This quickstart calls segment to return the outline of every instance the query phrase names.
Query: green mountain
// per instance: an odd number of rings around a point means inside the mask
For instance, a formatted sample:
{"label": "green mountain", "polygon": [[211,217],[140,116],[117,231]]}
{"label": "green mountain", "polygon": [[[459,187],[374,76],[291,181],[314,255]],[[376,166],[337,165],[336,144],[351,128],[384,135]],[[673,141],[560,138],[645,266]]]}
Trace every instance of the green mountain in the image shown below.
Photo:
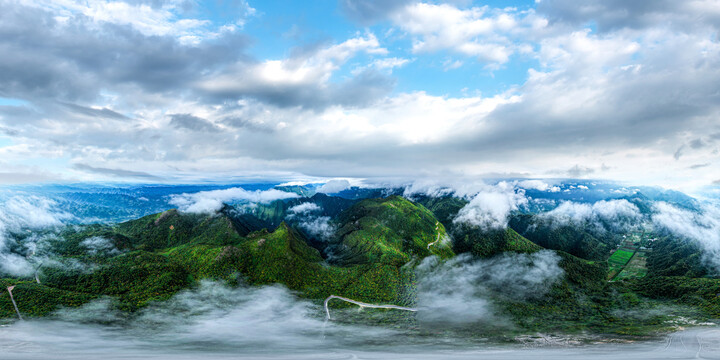
{"label": "green mountain", "polygon": [[342,264],[367,264],[371,263],[401,266],[416,258],[422,258],[433,254],[445,258],[453,256],[445,228],[430,211],[399,196],[392,196],[384,199],[369,199],[361,201],[340,215],[339,222],[344,225],[337,232],[338,243],[333,244],[335,262]]}
{"label": "green mountain", "polygon": [[[39,248],[37,256],[52,256],[38,271],[39,284],[33,276],[1,278],[2,287],[16,285],[14,292],[21,312],[27,316],[46,316],[59,307],[75,307],[101,297],[111,297],[119,310],[133,312],[155,301],[164,301],[179,291],[195,286],[202,278],[225,282],[228,286],[282,284],[301,296],[319,303],[331,294],[366,302],[416,306],[418,278],[415,268],[427,257],[435,255],[440,263],[465,252],[472,263],[503,264],[511,269],[514,261],[524,261],[551,254],[562,274],[557,280],[547,284],[547,291],[523,297],[511,296],[503,286],[478,287],[478,295],[494,303],[494,309],[510,320],[517,331],[599,332],[636,335],[664,329],[670,316],[682,310],[682,314],[705,318],[720,316],[720,280],[708,277],[709,272],[701,267],[699,248],[691,243],[666,238],[656,241],[647,259],[647,278],[630,277],[608,283],[608,263],[604,254],[607,243],[581,228],[543,227],[532,216],[514,215],[507,229],[489,230],[452,221],[467,201],[456,198],[419,198],[414,202],[399,196],[356,201],[317,193],[313,197],[274,202],[245,211],[228,205],[214,215],[187,214],[171,210],[115,225],[93,225],[67,228],[49,241],[49,248]],[[300,226],[303,216],[327,217],[335,230],[329,238],[322,240],[309,238]],[[0,319],[15,316],[9,296],[0,295]],[[298,213],[288,210],[300,205],[312,210],[311,215]],[[477,282],[503,274],[475,274]],[[460,285],[473,288],[479,284],[469,281]],[[557,250],[548,254],[546,248]]]}
{"label": "green mountain", "polygon": [[265,222],[268,227],[274,228],[284,221],[288,221],[288,215],[290,215],[290,209],[299,205],[310,203],[317,205],[319,208],[316,215],[324,216],[335,217],[352,206],[356,201],[338,197],[332,197],[321,193],[317,193],[310,197],[288,200],[278,200],[268,204],[257,204],[251,208],[240,212],[248,216],[250,215]]}

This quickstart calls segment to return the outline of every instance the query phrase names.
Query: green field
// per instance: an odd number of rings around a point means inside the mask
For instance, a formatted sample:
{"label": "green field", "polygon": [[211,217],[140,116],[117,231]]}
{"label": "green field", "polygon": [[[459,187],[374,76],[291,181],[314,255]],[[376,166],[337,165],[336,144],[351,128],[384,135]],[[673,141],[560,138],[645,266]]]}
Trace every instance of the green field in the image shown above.
{"label": "green field", "polygon": [[624,268],[628,263],[635,253],[635,250],[627,248],[620,248],[612,254],[608,261],[609,269],[608,276],[608,280],[614,279]]}

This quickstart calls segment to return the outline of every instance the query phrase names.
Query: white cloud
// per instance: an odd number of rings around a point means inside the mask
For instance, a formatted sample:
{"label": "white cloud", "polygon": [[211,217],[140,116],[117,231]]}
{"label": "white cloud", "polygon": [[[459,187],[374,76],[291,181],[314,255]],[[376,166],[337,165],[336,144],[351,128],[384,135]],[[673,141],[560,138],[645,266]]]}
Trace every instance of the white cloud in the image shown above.
{"label": "white cloud", "polygon": [[374,69],[387,72],[392,73],[393,69],[402,67],[412,61],[408,59],[395,57],[389,57],[387,58],[377,59],[368,65],[355,68],[352,72],[354,75],[358,75],[365,71],[369,69]]}
{"label": "white cloud", "polygon": [[[334,96],[331,81],[332,75],[351,58],[362,53],[373,55],[385,55],[388,51],[380,45],[374,34],[368,33],[363,36],[358,36],[347,40],[341,43],[298,53],[291,57],[279,60],[265,60],[252,65],[242,61],[229,67],[229,70],[203,79],[196,84],[198,88],[213,94],[232,94],[236,96],[251,95],[263,98],[267,100],[292,103],[294,105],[312,105],[313,97],[320,97],[322,91],[328,92],[322,96],[330,97]],[[389,60],[385,58],[385,63],[377,63],[385,68],[403,65],[399,59]],[[305,101],[297,104],[292,101]],[[361,72],[358,76],[365,74]]]}
{"label": "white cloud", "polygon": [[321,207],[314,203],[310,202],[306,202],[289,208],[288,211],[289,212],[293,214],[305,214],[313,212],[321,211],[322,209]]}
{"label": "white cloud", "polygon": [[[1,167],[9,172],[0,174],[0,181],[128,179],[130,174],[148,173],[174,182],[226,179],[239,176],[289,179],[305,175],[317,178],[440,178],[519,174],[511,177],[557,177],[553,169],[570,169],[579,176],[591,176],[676,187],[705,185],[717,180],[719,142],[715,137],[720,107],[713,94],[720,92],[720,46],[715,39],[714,11],[698,17],[712,2],[631,6],[627,2],[593,3],[591,15],[561,14],[561,22],[548,12],[397,2],[388,13],[401,31],[380,39],[368,32],[339,37],[327,43],[287,50],[288,57],[254,58],[247,54],[248,33],[201,34],[199,43],[184,43],[173,34],[149,36],[134,25],[115,26],[125,19],[93,20],[65,7],[97,7],[111,2],[41,2],[31,8],[27,2],[7,2],[0,33],[24,35],[22,43],[12,36],[0,36],[0,45],[9,55],[0,60],[0,85],[8,97],[26,100],[31,105],[0,108],[0,126],[13,142],[0,148]],[[404,72],[388,73],[388,68],[404,64],[403,42],[396,39],[417,40],[413,66],[423,67],[432,61],[437,71],[460,60],[470,72],[476,44],[503,47],[511,59],[518,54],[536,59],[538,63],[503,86],[444,95],[430,78],[406,81]],[[612,7],[623,11],[617,14],[640,14],[643,21],[637,24],[627,15],[621,25],[588,31],[585,25],[595,19],[608,22]],[[192,129],[174,127],[167,114],[187,114],[203,120]],[[178,1],[148,8],[158,14],[178,8]],[[484,50],[488,64],[499,64],[505,58]],[[703,144],[684,147],[680,160],[667,162],[685,144]],[[136,20],[152,24],[152,19],[139,12]],[[120,11],[97,16],[126,16]],[[400,91],[392,92],[396,83],[405,84]],[[176,22],[183,18],[179,13],[167,21]],[[689,170],[691,164],[711,164]],[[101,174],[88,168],[112,170]],[[386,7],[364,4],[378,11]],[[449,54],[427,56],[439,50]],[[44,21],[58,17],[65,22]]]}
{"label": "white cloud", "polygon": [[501,185],[493,191],[482,191],[475,195],[473,199],[459,211],[453,222],[458,223],[464,223],[480,227],[485,230],[492,229],[501,229],[507,227],[508,217],[511,212],[518,209],[520,205],[527,205],[527,200],[522,190],[516,192],[509,184]]}
{"label": "white cloud", "polygon": [[73,215],[57,210],[55,201],[43,197],[33,196],[14,196],[4,200],[0,207],[0,272],[6,272],[16,275],[28,275],[34,271],[34,267],[25,255],[31,254],[21,254],[11,251],[11,246],[16,244],[13,234],[26,230],[34,230],[59,227],[63,225],[63,221],[71,220]]}
{"label": "white cloud", "polygon": [[526,13],[519,12],[512,9],[492,9],[488,7],[475,7],[463,10],[449,4],[414,3],[406,6],[400,11],[394,13],[391,17],[394,23],[405,31],[414,36],[412,49],[414,53],[433,52],[448,50],[463,55],[475,57],[484,62],[494,66],[508,62],[511,55],[517,52],[526,52],[525,45],[516,43],[515,39],[517,32],[532,29],[536,31],[538,27],[544,27],[546,23],[538,22],[532,12]]}
{"label": "white cloud", "polygon": [[306,231],[311,236],[317,239],[325,241],[331,238],[336,230],[336,226],[332,225],[330,216],[322,216],[318,213],[322,211],[321,207],[314,203],[307,202],[292,207],[288,209],[289,215],[286,217],[291,220],[297,220],[298,227]]}
{"label": "white cloud", "polygon": [[516,300],[542,297],[550,288],[557,281],[563,276],[564,272],[558,265],[560,258],[552,251],[544,250],[531,254],[506,254],[490,259],[474,259],[468,254],[462,254],[443,263],[435,257],[428,257],[417,267],[418,285],[417,303],[419,308],[418,317],[423,322],[450,324],[465,324],[488,320],[496,321],[496,310],[493,305],[490,293]]}
{"label": "white cloud", "polygon": [[238,14],[237,21],[232,24],[213,24],[210,20],[186,17],[184,8],[189,3],[182,1],[163,1],[161,6],[152,6],[146,2],[131,3],[123,1],[92,0],[86,1],[63,0],[59,1],[37,0],[33,1],[21,1],[26,5],[47,9],[52,9],[57,15],[54,20],[64,24],[70,17],[84,16],[99,24],[105,23],[130,26],[141,33],[148,36],[171,36],[186,44],[195,44],[204,39],[210,39],[216,37],[220,31],[234,31],[234,27],[242,27],[245,18],[255,14],[255,10],[242,0],[238,2],[235,10]]}
{"label": "white cloud", "polygon": [[335,232],[336,228],[331,222],[331,218],[327,216],[309,216],[299,221],[298,226],[306,231],[310,235],[315,237],[320,240],[326,241],[326,240],[330,239]]}
{"label": "white cloud", "polygon": [[351,187],[350,181],[342,179],[337,180],[331,180],[321,186],[317,190],[318,193],[337,193],[347,189]]}
{"label": "white cloud", "polygon": [[116,247],[112,240],[104,237],[98,236],[87,238],[80,243],[80,245],[86,248],[89,254],[94,255],[116,255],[122,253]]}
{"label": "white cloud", "polygon": [[705,258],[715,269],[715,271],[720,272],[720,209],[716,206],[705,204],[700,211],[696,212],[680,208],[664,202],[657,202],[653,206],[656,213],[652,215],[652,220],[655,227],[660,230],[669,232],[677,236],[696,241],[701,245],[704,251]]}
{"label": "white cloud", "polygon": [[544,181],[540,180],[525,180],[517,182],[518,186],[525,189],[533,189],[541,191],[555,192],[559,192],[560,188],[557,186],[551,185]]}
{"label": "white cloud", "polygon": [[383,69],[392,70],[393,68],[405,66],[411,60],[402,58],[393,57],[391,58],[386,58],[375,60],[372,64],[375,68],[383,70]]}
{"label": "white cloud", "polygon": [[274,189],[249,191],[239,187],[220,190],[203,191],[195,193],[187,193],[176,195],[171,195],[170,203],[177,206],[180,211],[191,213],[213,213],[221,209],[224,203],[234,201],[243,201],[253,203],[269,203],[276,200],[299,198],[297,194]]}
{"label": "white cloud", "polygon": [[604,231],[608,225],[614,231],[626,230],[635,226],[639,225],[642,216],[637,206],[624,199],[620,200],[606,200],[598,201],[592,204],[567,201],[562,202],[558,207],[550,211],[542,213],[538,216],[552,221],[554,225],[583,225],[590,223],[597,231]]}

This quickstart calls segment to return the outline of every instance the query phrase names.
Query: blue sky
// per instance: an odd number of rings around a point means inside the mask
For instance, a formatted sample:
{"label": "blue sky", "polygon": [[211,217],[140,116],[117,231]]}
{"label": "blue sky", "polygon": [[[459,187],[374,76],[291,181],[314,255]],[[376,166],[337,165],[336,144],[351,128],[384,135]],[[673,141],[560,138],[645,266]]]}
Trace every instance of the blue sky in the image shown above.
{"label": "blue sky", "polygon": [[720,181],[720,69],[720,0],[628,1],[614,0],[470,1],[355,0],[299,1],[90,0],[86,1],[0,0],[0,46],[7,55],[0,59],[0,183],[98,181],[222,182],[226,179],[311,180],[341,178],[387,180],[429,178],[594,178],[686,189],[718,185]]}
{"label": "blue sky", "polygon": [[[369,31],[382,38],[390,57],[409,59],[409,63],[394,71],[397,79],[395,93],[418,91],[424,91],[430,94],[440,96],[462,96],[468,93],[480,92],[486,95],[495,95],[523,83],[527,76],[527,68],[539,65],[531,56],[515,56],[508,62],[496,69],[489,69],[469,56],[458,58],[446,53],[415,55],[411,50],[411,40],[395,31],[393,25],[387,21],[380,21],[374,24],[357,24],[344,17],[341,5],[336,0],[306,2],[284,1],[265,1],[252,5],[257,13],[249,18],[244,28],[245,32],[253,37],[253,43],[249,50],[251,54],[259,58],[281,59],[289,55],[293,48],[328,42],[340,42],[344,39]],[[533,9],[534,1],[484,1],[472,5],[504,8],[511,7],[521,10]],[[347,64],[334,75],[337,80],[350,76],[353,67],[361,66],[373,58],[360,56]],[[222,23],[230,20],[214,7],[210,5],[207,15],[213,22]],[[458,61],[464,63],[457,68],[449,69],[451,65]]]}

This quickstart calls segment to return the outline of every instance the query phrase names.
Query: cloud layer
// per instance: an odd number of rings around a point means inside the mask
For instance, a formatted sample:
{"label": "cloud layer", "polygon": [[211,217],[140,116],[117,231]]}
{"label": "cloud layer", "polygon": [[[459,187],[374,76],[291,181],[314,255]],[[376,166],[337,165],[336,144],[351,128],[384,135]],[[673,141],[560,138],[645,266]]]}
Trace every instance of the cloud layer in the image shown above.
{"label": "cloud layer", "polygon": [[43,197],[33,196],[14,196],[0,201],[0,273],[9,273],[15,275],[28,275],[34,272],[34,259],[29,259],[33,254],[37,242],[43,240],[36,237],[32,237],[26,240],[24,249],[28,250],[27,254],[18,253],[14,248],[18,245],[15,239],[15,234],[29,230],[35,230],[60,227],[64,220],[71,219],[72,215],[57,209],[55,201]]}
{"label": "cloud layer", "polygon": [[554,209],[540,214],[540,218],[551,221],[556,226],[568,225],[585,226],[591,226],[591,228],[603,232],[607,230],[611,230],[616,232],[629,230],[640,225],[644,219],[637,206],[624,199],[620,200],[603,200],[592,203],[592,204],[567,201],[563,202]]}
{"label": "cloud layer", "polygon": [[512,211],[518,210],[519,206],[527,204],[528,201],[521,189],[517,191],[510,185],[506,183],[502,183],[493,189],[482,191],[476,194],[468,204],[461,208],[457,215],[452,221],[456,223],[462,223],[477,226],[484,230],[501,229],[507,227],[508,217]]}
{"label": "cloud layer", "polygon": [[706,262],[714,268],[715,272],[720,273],[720,209],[713,205],[704,205],[700,211],[696,212],[680,208],[664,202],[658,202],[654,204],[655,214],[652,215],[652,222],[659,232],[665,232],[685,239],[689,239],[695,241],[701,245],[704,251],[704,255]]}
{"label": "cloud layer", "polygon": [[175,195],[171,195],[169,203],[178,206],[179,211],[193,213],[213,213],[221,209],[224,203],[237,201],[251,203],[269,203],[276,200],[298,198],[297,194],[274,189],[249,191],[239,187],[226,189],[206,191],[202,191],[194,193],[187,193]]}
{"label": "cloud layer", "polygon": [[686,187],[708,185],[718,179],[720,64],[720,48],[716,37],[720,17],[717,0],[633,2],[584,0],[580,3],[555,0],[501,8],[467,2],[439,2],[342,0],[337,6],[347,17],[344,31],[307,41],[313,31],[325,31],[320,21],[311,29],[289,23],[281,45],[265,41],[270,34],[248,24],[274,18],[273,9],[255,10],[262,5],[241,1],[210,16],[201,3],[178,1],[1,1],[0,23],[0,85],[0,183],[50,180],[148,180],[183,182],[246,177],[291,180],[298,177],[395,178],[521,174],[525,177],[561,176],[610,178]]}
{"label": "cloud layer", "polygon": [[496,319],[498,315],[492,304],[491,293],[514,300],[522,300],[541,297],[549,290],[551,286],[563,276],[564,272],[558,265],[560,258],[552,251],[544,250],[533,254],[521,254],[509,253],[489,259],[474,259],[468,254],[462,254],[446,262],[441,262],[435,257],[427,257],[418,267],[418,316],[421,321],[432,323],[459,324],[467,324]]}

